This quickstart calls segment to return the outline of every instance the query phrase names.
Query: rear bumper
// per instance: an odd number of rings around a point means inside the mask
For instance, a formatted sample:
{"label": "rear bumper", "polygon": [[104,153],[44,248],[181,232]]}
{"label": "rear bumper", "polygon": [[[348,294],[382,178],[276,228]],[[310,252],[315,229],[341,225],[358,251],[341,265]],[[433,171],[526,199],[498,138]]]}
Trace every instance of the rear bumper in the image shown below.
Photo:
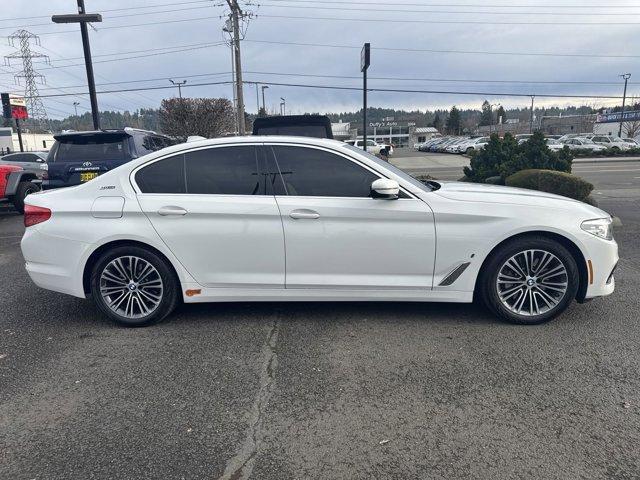
{"label": "rear bumper", "polygon": [[36,227],[31,227],[26,229],[21,242],[21,247],[25,262],[25,267],[33,282],[39,287],[54,291],[71,295],[82,298],[86,298],[83,287],[81,265],[89,250],[90,244],[44,234],[38,231]]}

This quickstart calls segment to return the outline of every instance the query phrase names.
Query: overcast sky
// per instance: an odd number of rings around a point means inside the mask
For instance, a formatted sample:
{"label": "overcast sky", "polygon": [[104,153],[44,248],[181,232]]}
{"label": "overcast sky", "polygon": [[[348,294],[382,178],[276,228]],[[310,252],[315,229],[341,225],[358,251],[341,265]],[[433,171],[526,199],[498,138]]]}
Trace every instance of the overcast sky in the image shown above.
{"label": "overcast sky", "polygon": [[[370,88],[500,93],[622,96],[621,73],[632,73],[628,95],[640,95],[640,3],[626,0],[382,0],[366,1],[256,0],[245,10],[253,12],[242,46],[245,80],[269,84],[265,99],[269,110],[279,110],[280,97],[285,97],[288,113],[345,111],[361,108],[362,92],[274,85],[278,83],[362,87],[359,68],[361,45],[368,40],[372,45]],[[184,96],[231,97],[231,85],[189,86],[230,80],[231,56],[222,31],[228,10],[217,1],[159,0],[86,0],[87,11],[103,13],[103,22],[89,32],[99,90],[168,86],[168,78],[188,81]],[[89,111],[79,26],[51,24],[50,14],[75,13],[76,0],[1,0],[0,34],[5,37],[21,27],[40,35],[41,47],[33,44],[32,49],[50,56],[51,64],[35,63],[37,70],[46,76],[46,85],[39,85],[42,95],[80,92],[80,96],[48,97],[44,101],[51,118],[61,118],[73,113],[73,101],[79,102],[79,112]],[[368,105],[422,110],[453,105],[479,107],[484,97],[506,106],[529,105],[529,97],[420,93],[370,92]],[[177,89],[100,94],[98,98],[101,110],[134,110],[144,107],[158,107],[161,99],[177,95]],[[617,99],[536,98],[536,105],[588,104],[598,106],[619,104]],[[10,67],[0,67],[0,89],[19,93],[23,87],[15,86],[11,72],[21,68],[21,61],[12,59]],[[246,111],[257,111],[255,85],[245,85]],[[5,39],[0,46],[0,55],[8,55],[15,51]],[[335,45],[340,47],[289,45],[293,43]],[[436,50],[442,52],[398,51],[392,49]],[[478,81],[561,83],[482,83]],[[313,77],[317,75],[355,78]],[[565,82],[600,82],[595,84]]]}

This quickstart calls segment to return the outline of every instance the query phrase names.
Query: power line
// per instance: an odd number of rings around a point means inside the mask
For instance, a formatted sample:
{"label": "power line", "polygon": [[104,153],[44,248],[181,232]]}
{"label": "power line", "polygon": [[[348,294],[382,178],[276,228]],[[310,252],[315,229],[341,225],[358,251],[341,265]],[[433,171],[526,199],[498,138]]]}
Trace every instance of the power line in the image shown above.
{"label": "power line", "polygon": [[[225,41],[216,43],[194,47],[174,50],[165,52],[160,52],[124,57],[94,61],[93,64],[108,63],[118,61],[151,57],[162,55],[196,50],[218,46],[225,45]],[[84,63],[76,63],[78,64],[56,65],[52,65],[48,67],[44,67],[39,70],[63,69],[69,67],[84,66]]]}
{"label": "power line", "polygon": [[404,9],[399,11],[397,8],[385,9],[366,7],[348,7],[342,5],[338,7],[295,5],[264,4],[265,0],[261,0],[260,7],[285,8],[323,10],[356,11],[378,12],[389,13],[423,13],[446,14],[483,15],[529,15],[552,16],[627,16],[640,15],[640,12],[633,13],[633,12],[620,13],[602,12],[587,13],[583,12],[560,12],[518,11],[514,12],[496,11],[488,11],[448,10],[408,10]]}
{"label": "power line", "polygon": [[[491,96],[514,97],[529,97],[534,94],[536,97],[555,98],[596,99],[619,99],[623,98],[619,96],[595,95],[544,94],[532,93],[496,92],[488,92],[448,90],[401,89],[395,88],[377,88],[368,88],[368,91],[375,92],[400,93],[412,93],[433,94],[456,95]],[[362,92],[362,87],[290,83],[274,82],[263,79],[258,80],[252,80],[246,82],[279,86],[353,91]],[[171,85],[108,90],[97,92],[99,94],[169,89],[175,88]],[[183,88],[228,84],[233,83],[230,81],[222,81],[218,82],[206,82],[195,84],[185,84]],[[41,95],[42,98],[50,98],[82,95],[86,95],[86,92],[79,92],[75,93],[69,93]]]}
{"label": "power line", "polygon": [[315,20],[346,21],[353,22],[398,23],[405,24],[409,23],[430,24],[451,24],[492,25],[515,25],[558,26],[598,26],[607,25],[611,26],[634,25],[640,25],[640,22],[546,22],[524,21],[516,22],[512,21],[506,22],[482,21],[468,20],[470,21],[456,20],[428,20],[406,19],[370,18],[357,18],[306,16],[276,15],[261,14],[257,17],[264,18],[295,19],[300,20]]}
{"label": "power line", "polygon": [[[350,0],[346,1],[336,0],[268,0],[274,2],[300,3],[325,4],[337,4],[341,5],[348,4],[374,6],[385,6],[402,7],[406,6],[429,7],[475,7],[498,8],[531,8],[532,5],[522,4],[512,4],[508,5],[502,4],[477,4],[425,3],[410,3],[400,2],[386,3],[382,2],[378,3],[365,1],[356,1]],[[640,8],[640,5],[578,5],[574,4],[568,5],[552,4],[540,5],[535,5],[536,8],[554,8],[583,9],[592,8],[597,9],[626,8]]]}
{"label": "power line", "polygon": [[[132,7],[127,7],[111,9],[100,9],[101,13],[110,12],[136,10],[154,8],[158,8],[170,6],[170,7],[174,7],[177,5],[187,5],[192,4],[207,3],[213,6],[217,6],[220,4],[213,4],[212,1],[214,0],[195,0],[197,1],[177,2],[151,5]],[[0,22],[9,21],[16,21],[38,19],[50,19],[52,15],[37,15],[39,16],[20,17],[8,18],[0,19]]]}
{"label": "power line", "polygon": [[[640,58],[640,55],[608,54],[598,54],[590,53],[586,54],[576,53],[554,53],[532,52],[485,51],[477,50],[448,50],[392,47],[375,47],[371,46],[372,50],[417,53],[435,53],[458,54],[489,55],[537,56],[548,57],[567,57],[590,58]],[[336,48],[355,49],[360,50],[363,46],[332,44],[307,43],[297,42],[288,42],[250,39],[245,39],[246,42],[294,46]]]}

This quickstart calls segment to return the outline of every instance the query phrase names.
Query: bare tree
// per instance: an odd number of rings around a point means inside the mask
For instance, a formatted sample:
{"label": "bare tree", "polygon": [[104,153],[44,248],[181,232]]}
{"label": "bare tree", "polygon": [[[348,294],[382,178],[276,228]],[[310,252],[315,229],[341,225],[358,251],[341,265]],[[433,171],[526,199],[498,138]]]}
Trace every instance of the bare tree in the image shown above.
{"label": "bare tree", "polygon": [[218,137],[234,131],[234,116],[232,104],[228,99],[220,98],[171,98],[162,101],[160,112],[160,127],[164,134],[182,137],[193,136],[202,136],[208,138]]}
{"label": "bare tree", "polygon": [[[640,118],[639,120],[625,121],[623,124],[623,130],[625,133],[627,138],[634,138],[640,135]],[[630,100],[630,105],[635,106],[638,102],[638,97],[632,97]]]}

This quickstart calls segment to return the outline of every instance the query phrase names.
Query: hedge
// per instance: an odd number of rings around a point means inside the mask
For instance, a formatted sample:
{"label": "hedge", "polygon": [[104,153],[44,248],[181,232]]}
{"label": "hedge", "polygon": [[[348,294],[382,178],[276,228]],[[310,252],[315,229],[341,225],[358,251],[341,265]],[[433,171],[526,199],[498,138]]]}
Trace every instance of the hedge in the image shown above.
{"label": "hedge", "polygon": [[582,201],[586,201],[594,187],[592,184],[580,178],[568,173],[549,170],[530,169],[520,171],[506,178],[505,184],[508,186],[524,188],[556,194]]}

